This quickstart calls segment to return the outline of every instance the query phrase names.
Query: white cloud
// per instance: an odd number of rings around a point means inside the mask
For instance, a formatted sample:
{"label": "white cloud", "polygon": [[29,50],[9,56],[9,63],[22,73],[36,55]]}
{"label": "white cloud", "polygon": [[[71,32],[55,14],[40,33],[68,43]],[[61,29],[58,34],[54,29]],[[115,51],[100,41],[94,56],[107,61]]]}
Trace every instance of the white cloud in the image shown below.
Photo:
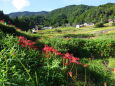
{"label": "white cloud", "polygon": [[30,2],[27,0],[12,0],[12,3],[14,7],[15,7],[17,11],[21,11],[22,9],[28,6],[30,6]]}

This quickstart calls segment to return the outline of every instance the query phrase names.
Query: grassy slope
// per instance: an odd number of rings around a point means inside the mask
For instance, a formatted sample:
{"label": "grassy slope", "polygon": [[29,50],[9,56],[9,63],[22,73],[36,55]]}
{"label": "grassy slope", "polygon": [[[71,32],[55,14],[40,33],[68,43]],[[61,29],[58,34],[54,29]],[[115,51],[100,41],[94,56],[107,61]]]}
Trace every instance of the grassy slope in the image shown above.
{"label": "grassy slope", "polygon": [[[92,37],[97,39],[100,38],[115,38],[115,33],[114,35],[115,31],[115,27],[107,27],[99,28],[87,27],[78,29],[71,27],[67,27],[69,28],[61,28],[50,30],[42,30],[40,31],[36,34],[32,34],[29,32],[25,32],[17,30],[17,31],[21,33],[20,35],[24,35],[29,37],[30,38],[34,38],[35,36],[35,38],[50,37],[63,36],[69,34],[83,34],[81,35],[86,34],[94,34],[95,37]],[[115,59],[114,58],[110,58],[109,60],[110,61],[109,66],[109,67],[114,68],[115,68]],[[96,64],[100,64],[104,65],[102,63],[103,59],[99,60],[95,60],[90,62],[95,64],[98,63]],[[94,33],[97,32],[104,30],[108,30],[111,29],[114,31],[109,31],[105,33],[101,34],[103,33],[101,33],[97,35]],[[114,78],[113,76],[112,78]],[[114,74],[113,75],[114,77]]]}

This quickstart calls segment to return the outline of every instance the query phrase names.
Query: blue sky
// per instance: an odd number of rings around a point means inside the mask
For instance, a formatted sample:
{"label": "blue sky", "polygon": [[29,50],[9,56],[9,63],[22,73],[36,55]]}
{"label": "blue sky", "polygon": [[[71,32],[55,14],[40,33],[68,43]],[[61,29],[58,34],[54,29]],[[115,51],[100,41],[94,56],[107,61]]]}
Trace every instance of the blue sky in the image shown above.
{"label": "blue sky", "polygon": [[107,3],[112,2],[110,3],[115,3],[115,0],[0,0],[0,10],[1,10],[5,11],[3,12],[7,14],[8,13],[20,11],[30,11],[34,12],[43,11],[49,11],[59,8],[69,5],[77,5],[81,4],[92,5],[96,6]]}

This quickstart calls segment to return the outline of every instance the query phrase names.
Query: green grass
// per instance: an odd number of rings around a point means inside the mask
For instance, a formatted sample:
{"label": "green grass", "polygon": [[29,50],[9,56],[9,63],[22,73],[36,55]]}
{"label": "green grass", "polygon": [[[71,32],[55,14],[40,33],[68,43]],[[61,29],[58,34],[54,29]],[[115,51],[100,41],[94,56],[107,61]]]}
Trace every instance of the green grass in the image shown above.
{"label": "green grass", "polygon": [[[114,57],[110,58],[110,54],[111,56],[114,48],[114,38],[115,36],[114,31],[112,31],[108,33],[99,34],[95,34],[95,32],[102,31],[102,30],[115,29],[115,27],[106,27],[100,28],[86,27],[77,29],[73,27],[62,27],[64,28],[60,28],[49,30],[41,30],[37,32],[39,33],[33,34],[31,32],[27,32],[15,30],[20,34],[17,35],[22,35],[32,40],[34,39],[34,41],[38,41],[38,46],[42,48],[37,50],[37,51],[26,48],[24,48],[18,45],[18,40],[16,36],[11,35],[7,34],[7,35],[2,32],[0,32],[0,68],[1,66],[0,75],[0,80],[3,84],[0,83],[1,86],[9,85],[16,86],[14,85],[27,86],[29,85],[34,86],[50,86],[54,86],[58,84],[61,86],[61,85],[65,86],[64,83],[68,84],[72,83],[72,85],[79,84],[79,86],[81,86],[85,84],[85,77],[87,81],[87,84],[91,84],[89,85],[92,86],[92,84],[96,84],[96,86],[103,86],[103,83],[106,82],[111,85],[111,79],[114,80],[114,73],[113,75],[109,69],[103,64],[104,59],[106,58],[99,58],[101,57],[95,58],[91,58],[91,56],[86,56],[86,54],[90,54],[92,53],[96,55],[100,54],[100,51],[102,51],[101,54],[106,54],[110,52],[108,51],[111,51],[109,55],[106,59],[109,60],[109,64],[108,67],[113,68],[115,68],[115,59]],[[84,69],[82,65],[71,65],[67,67],[62,66],[62,59],[60,59],[60,57],[50,53],[52,57],[48,58],[43,58],[46,56],[42,50],[44,44],[48,44],[63,53],[65,53],[69,51],[74,54],[72,55],[79,56],[76,54],[80,54],[84,55],[80,60],[82,64],[88,64],[87,68]],[[69,77],[66,76],[69,71],[70,73],[70,69],[73,73],[77,71],[77,77],[75,80],[73,78]],[[43,41],[38,40],[38,39],[42,39],[43,37]],[[85,69],[86,69],[87,72],[85,74]],[[46,38],[47,40],[44,39]],[[77,66],[77,70],[76,69]]]}
{"label": "green grass", "polygon": [[115,68],[115,58],[109,58],[109,67],[114,68]]}

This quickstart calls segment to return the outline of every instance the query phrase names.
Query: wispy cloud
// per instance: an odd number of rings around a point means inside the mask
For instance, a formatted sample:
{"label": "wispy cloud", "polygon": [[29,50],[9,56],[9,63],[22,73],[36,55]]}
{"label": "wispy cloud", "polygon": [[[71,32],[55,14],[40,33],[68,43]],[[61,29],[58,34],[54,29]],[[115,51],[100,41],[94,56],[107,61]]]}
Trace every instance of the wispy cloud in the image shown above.
{"label": "wispy cloud", "polygon": [[30,6],[30,2],[27,0],[12,0],[12,5],[17,9],[15,10],[20,11],[24,8]]}

